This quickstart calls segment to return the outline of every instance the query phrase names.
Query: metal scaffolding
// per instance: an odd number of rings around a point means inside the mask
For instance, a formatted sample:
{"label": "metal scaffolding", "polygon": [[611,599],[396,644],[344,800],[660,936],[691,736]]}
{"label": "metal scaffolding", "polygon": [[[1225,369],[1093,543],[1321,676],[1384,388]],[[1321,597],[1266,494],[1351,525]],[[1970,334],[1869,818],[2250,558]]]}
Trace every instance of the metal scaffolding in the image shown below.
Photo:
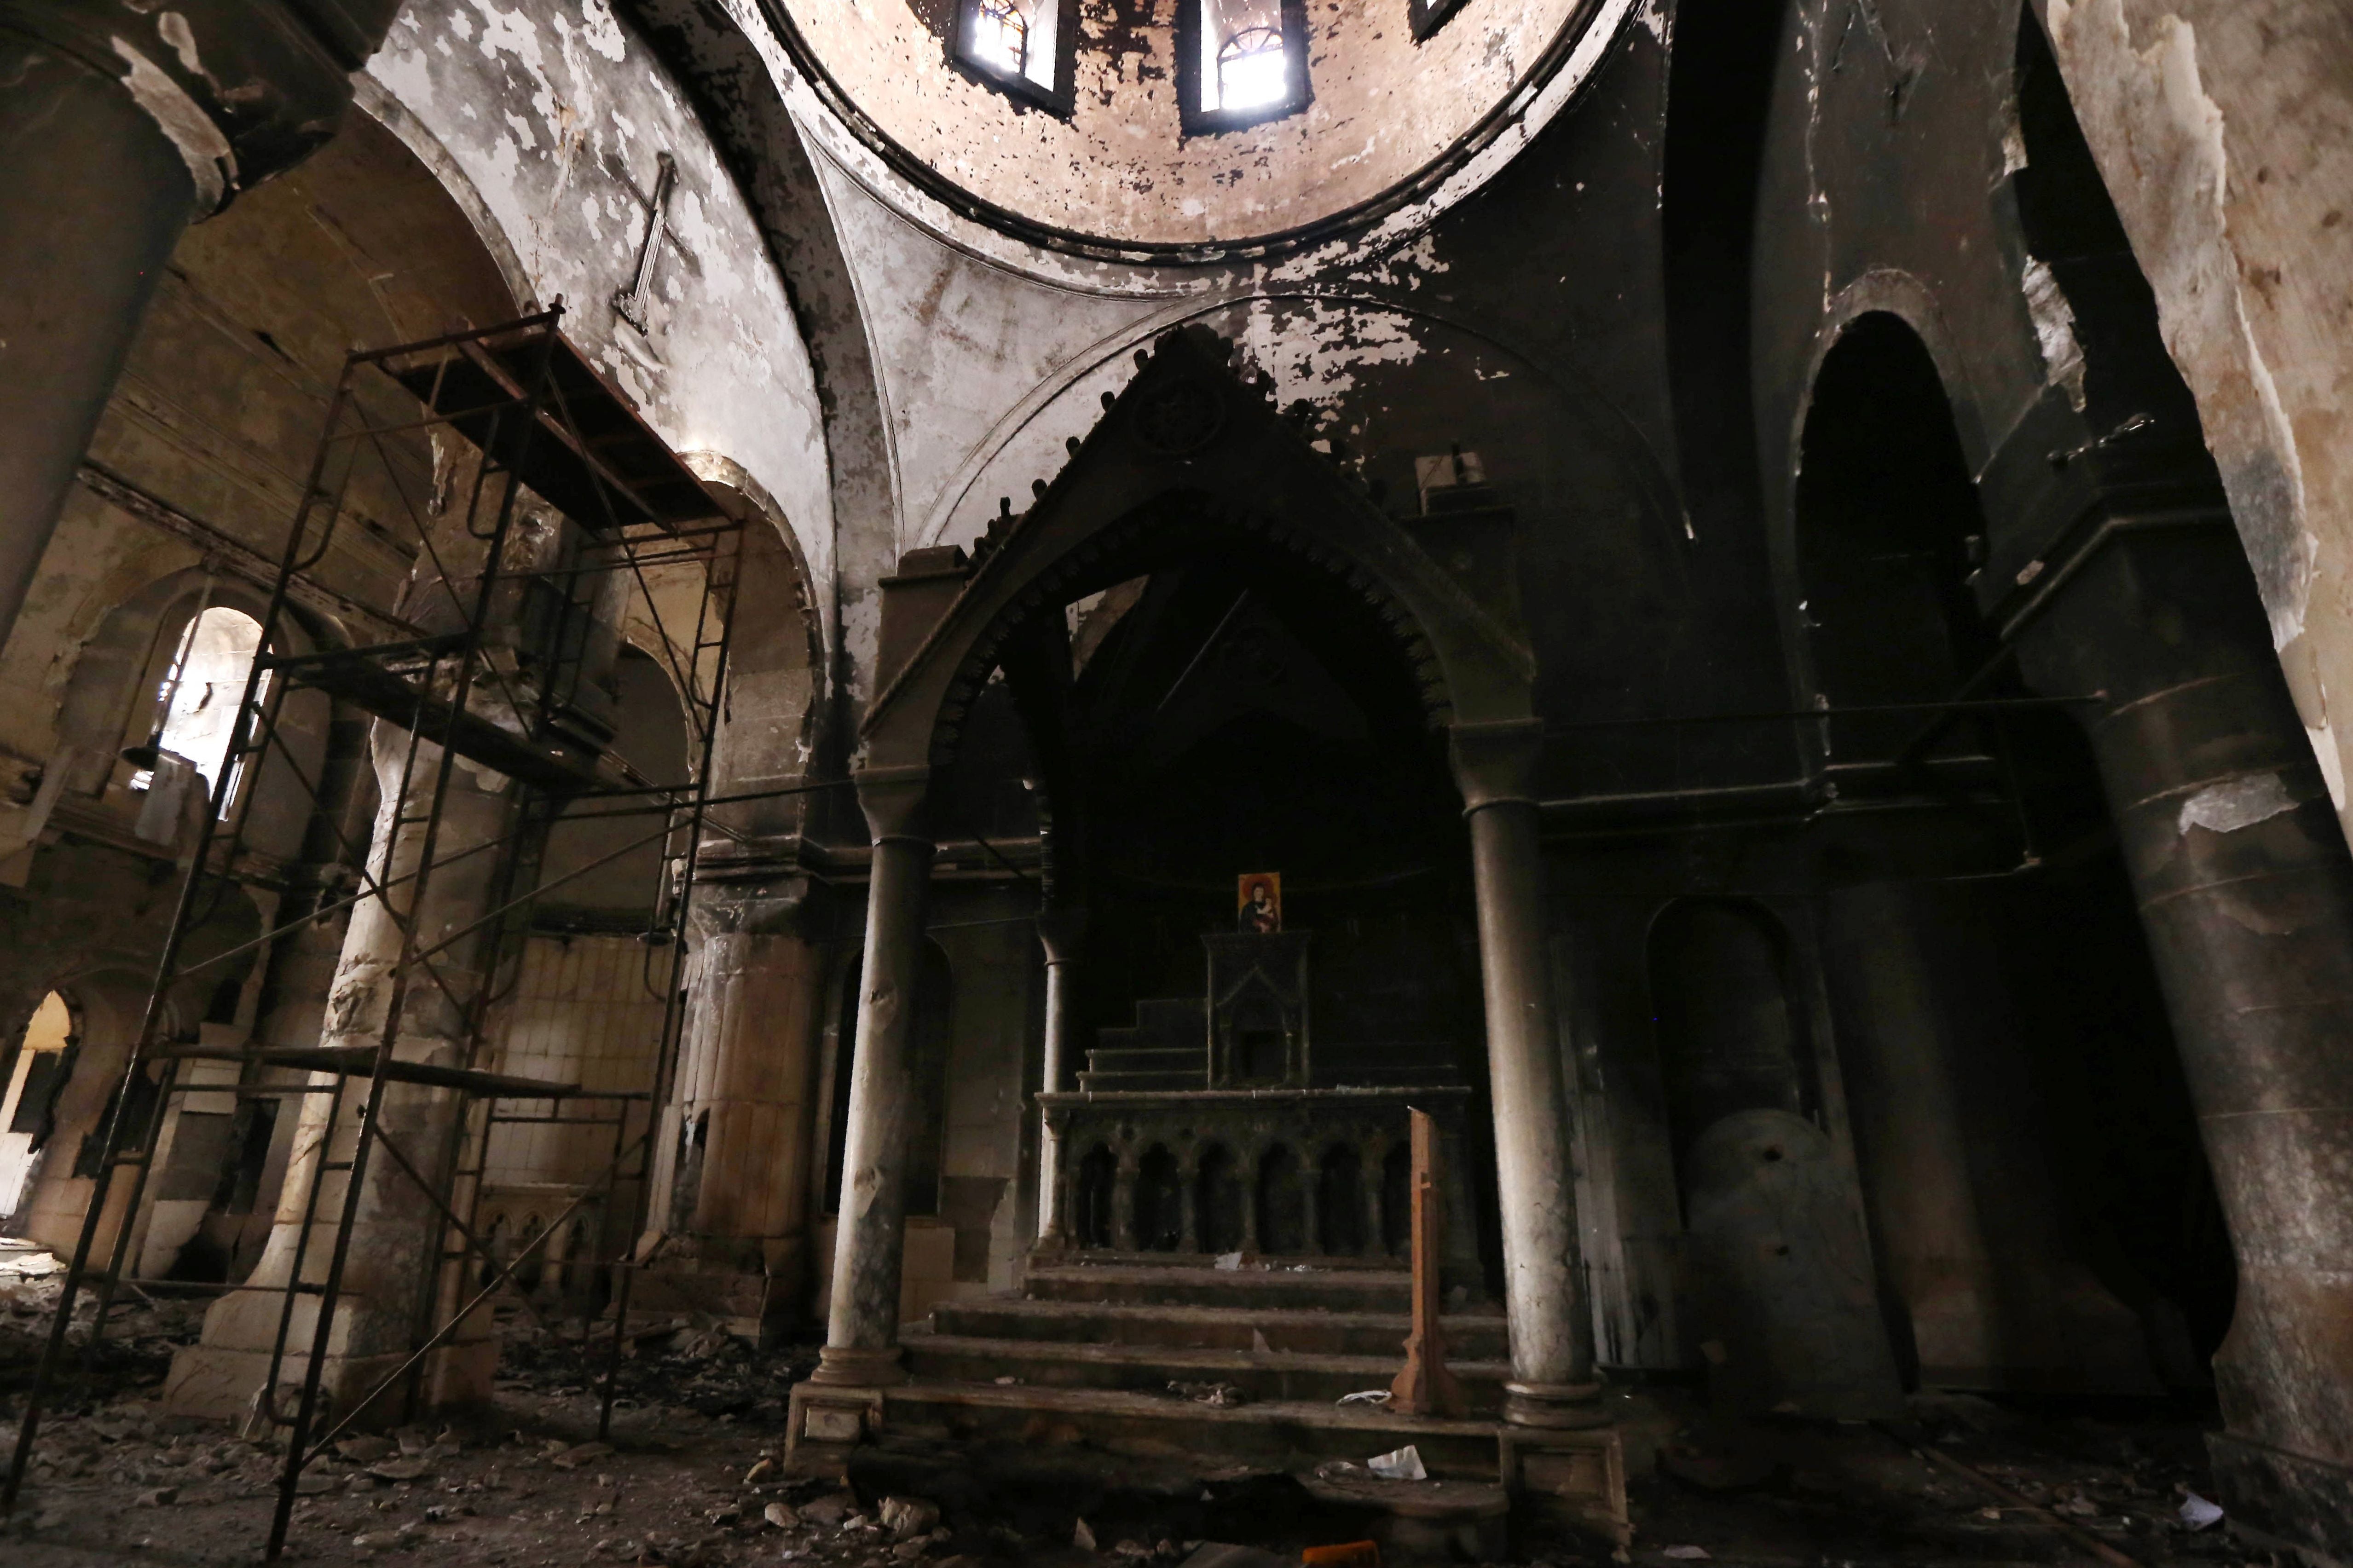
{"label": "metal scaffolding", "polygon": [[[306,1183],[286,1282],[224,1286],[282,1298],[257,1415],[286,1436],[269,1555],[281,1552],[301,1472],[359,1416],[394,1400],[413,1415],[428,1361],[596,1196],[628,1187],[628,1224],[607,1225],[593,1267],[612,1282],[614,1366],[624,1346],[634,1240],[645,1229],[656,1135],[681,1038],[687,901],[712,800],[710,783],[746,520],[699,480],[561,333],[562,305],[504,325],[349,355],[271,584],[260,636],[123,1077],[107,1117],[96,1181],[22,1419],[0,1509],[14,1510],[48,1403],[69,1369],[69,1329],[86,1289],[97,1302],[83,1369],[94,1362],[118,1289],[158,1284],[128,1274],[166,1108],[191,1091],[328,1106],[305,1177],[298,1147],[285,1179]],[[657,861],[643,963],[662,1018],[640,1086],[601,1089],[491,1070],[495,1010],[519,977],[537,905],[564,886],[635,854]],[[372,1044],[213,1047],[177,1021],[191,982],[216,978],[236,959],[343,911],[389,919],[398,932]],[[428,1205],[436,1233],[412,1307],[407,1356],[339,1409],[323,1408],[321,1390],[371,1162],[380,1153]],[[264,778],[300,790],[357,876],[249,942],[200,955],[189,937],[244,887],[269,884],[276,861],[252,841]],[[495,1129],[514,1124],[609,1131],[609,1153],[567,1209],[506,1255],[484,1235],[480,1211]],[[626,610],[679,698],[687,732],[682,775],[652,779],[615,748],[609,693],[598,696]],[[375,721],[373,747],[384,802],[375,843],[355,843],[341,826],[325,774],[290,743],[286,705],[303,690]],[[443,843],[444,815],[459,765],[512,781],[503,832],[459,848]],[[441,1148],[404,1148],[381,1114],[394,1085],[457,1091],[462,1098]],[[559,876],[546,873],[541,854],[559,816],[566,825],[618,818],[645,831]],[[395,1050],[411,995],[438,1005],[461,1021],[457,1061],[406,1060]],[[480,904],[454,931],[422,921],[437,875],[479,856],[492,860]],[[405,574],[352,570],[355,543],[409,563]],[[300,1402],[282,1409],[279,1380],[290,1352],[301,1361]],[[206,1062],[237,1082],[195,1081],[183,1068]],[[305,1350],[295,1327],[301,1299],[316,1300]],[[311,1242],[326,1218],[334,1225],[322,1268]],[[323,597],[345,607],[339,628],[314,612]],[[607,1368],[601,1430],[610,1427],[614,1368]],[[339,1203],[322,1200],[331,1174],[343,1177]]]}

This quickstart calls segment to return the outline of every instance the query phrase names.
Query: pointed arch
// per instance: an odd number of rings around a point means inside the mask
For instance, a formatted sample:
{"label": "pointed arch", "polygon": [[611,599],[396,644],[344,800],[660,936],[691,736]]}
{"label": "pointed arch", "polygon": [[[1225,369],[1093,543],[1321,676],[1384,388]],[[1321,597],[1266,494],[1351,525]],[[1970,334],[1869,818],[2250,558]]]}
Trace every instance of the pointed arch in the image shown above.
{"label": "pointed arch", "polygon": [[1535,663],[1506,593],[1481,592],[1438,563],[1403,527],[1380,511],[1230,369],[1230,344],[1201,330],[1167,332],[1140,360],[1137,374],[1031,510],[992,529],[976,564],[955,548],[912,552],[884,586],[881,688],[860,728],[866,773],[943,769],[955,757],[965,721],[980,689],[1026,628],[1077,597],[1149,570],[1153,562],[1206,534],[1242,535],[1339,579],[1390,632],[1413,672],[1430,726],[1528,719]]}

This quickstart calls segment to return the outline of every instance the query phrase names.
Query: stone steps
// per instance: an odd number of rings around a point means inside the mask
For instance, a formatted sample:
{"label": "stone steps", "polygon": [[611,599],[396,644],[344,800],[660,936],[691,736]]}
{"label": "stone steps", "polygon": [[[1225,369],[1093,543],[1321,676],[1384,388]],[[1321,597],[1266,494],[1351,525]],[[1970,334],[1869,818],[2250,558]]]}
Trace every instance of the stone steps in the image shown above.
{"label": "stone steps", "polygon": [[[1112,1389],[1162,1395],[1173,1382],[1230,1384],[1251,1403],[1298,1401],[1329,1404],[1352,1392],[1387,1388],[1402,1364],[1402,1354],[1354,1355],[1242,1349],[1208,1349],[969,1337],[933,1332],[909,1334],[902,1339],[908,1368],[919,1380],[996,1384],[995,1379],[1012,1375],[1029,1387]],[[1499,1414],[1508,1365],[1496,1362],[1451,1362],[1473,1415]]]}
{"label": "stone steps", "polygon": [[1104,1030],[1099,1036],[1100,1044],[1089,1052],[1086,1068],[1078,1075],[1078,1088],[1084,1092],[1139,1092],[1197,1091],[1208,1087],[1207,1046],[1199,1041],[1170,1043],[1165,1035],[1141,1030]]}
{"label": "stone steps", "polygon": [[1190,1070],[1198,1074],[1206,1073],[1206,1050],[1203,1047],[1131,1046],[1124,1045],[1116,1047],[1099,1047],[1089,1053],[1090,1070],[1117,1072]]}
{"label": "stone steps", "polygon": [[1282,1266],[1231,1270],[1178,1264],[1042,1264],[1032,1262],[1024,1290],[1029,1300],[1257,1310],[1278,1308],[1401,1313],[1409,1310],[1411,1278],[1408,1272],[1392,1268]]}
{"label": "stone steps", "polygon": [[[1248,1351],[1262,1341],[1271,1350],[1311,1354],[1398,1357],[1411,1323],[1404,1312],[1340,1311],[1315,1309],[1201,1307],[1031,1300],[1000,1297],[939,1303],[933,1312],[933,1324],[942,1334],[1003,1341],[1055,1341],[1199,1350]],[[1472,1361],[1503,1361],[1508,1353],[1505,1321],[1499,1313],[1449,1314],[1441,1320],[1449,1356]]]}
{"label": "stone steps", "polygon": [[1078,1074],[1078,1089],[1084,1093],[1148,1093],[1197,1091],[1206,1087],[1206,1072],[1198,1066],[1187,1071],[1126,1070],[1104,1071],[1091,1068]]}
{"label": "stone steps", "polygon": [[1107,1389],[1040,1387],[918,1379],[882,1389],[890,1427],[923,1436],[1022,1444],[1085,1444],[1131,1455],[1187,1453],[1229,1457],[1233,1461],[1304,1471],[1332,1458],[1358,1460],[1412,1442],[1433,1474],[1490,1482],[1499,1479],[1498,1427],[1493,1421],[1409,1417],[1360,1405],[1340,1406],[1320,1400],[1267,1402],[1215,1407],[1170,1395]]}

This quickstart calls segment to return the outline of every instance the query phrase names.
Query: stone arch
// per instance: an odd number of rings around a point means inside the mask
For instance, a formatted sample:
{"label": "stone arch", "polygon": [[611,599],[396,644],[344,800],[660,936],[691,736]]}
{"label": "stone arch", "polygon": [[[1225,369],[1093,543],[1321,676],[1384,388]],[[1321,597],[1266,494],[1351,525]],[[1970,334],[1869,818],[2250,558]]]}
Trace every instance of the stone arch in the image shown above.
{"label": "stone arch", "polygon": [[[889,521],[898,516],[898,467],[885,396],[847,253],[803,130],[760,48],[723,10],[685,0],[637,0],[630,15],[659,59],[685,89],[710,137],[733,172],[785,284],[807,350],[820,402],[832,510],[826,537],[828,556],[807,581],[870,582],[888,572]],[[834,695],[852,680],[837,598],[824,612],[821,636],[844,661]]]}
{"label": "stone arch", "polygon": [[[722,491],[745,523],[730,627],[725,708],[717,732],[712,757],[713,794],[727,795],[786,786],[827,767],[825,754],[832,727],[827,721],[832,690],[827,626],[817,604],[818,583],[804,548],[780,502],[738,462],[715,451],[685,453],[681,459],[705,484]],[[807,820],[813,803],[802,795],[719,808],[731,829],[749,835],[786,832]],[[746,723],[731,723],[726,715],[739,708],[756,718]],[[779,713],[798,715],[786,724],[773,721]]]}
{"label": "stone arch", "polygon": [[1146,1250],[1171,1251],[1178,1250],[1184,1238],[1183,1179],[1178,1159],[1164,1142],[1155,1142],[1145,1151],[1139,1161],[1134,1194],[1134,1223],[1137,1247]]}
{"label": "stone arch", "polygon": [[[1792,659],[1800,706],[1855,707],[1944,701],[1993,652],[1992,644],[1966,585],[1970,541],[1982,542],[1984,524],[1968,456],[1968,436],[1933,346],[1906,313],[1874,308],[1847,319],[1815,368],[1797,436],[1798,464],[1790,484],[1789,600],[1808,606],[1793,627]],[[1894,713],[1825,721],[1820,742],[1834,757],[1893,757],[1922,726],[1919,713]]]}
{"label": "stone arch", "polygon": [[1073,1233],[1080,1247],[1106,1248],[1114,1245],[1117,1230],[1113,1210],[1119,1160],[1107,1143],[1098,1143],[1076,1163],[1071,1204]]}
{"label": "stone arch", "polygon": [[1366,1251],[1368,1240],[1366,1223],[1365,1163],[1360,1150],[1345,1142],[1334,1142],[1323,1149],[1318,1164],[1315,1211],[1317,1250],[1324,1255],[1355,1256]]}
{"label": "stone arch", "polygon": [[1261,1152],[1254,1177],[1258,1250],[1275,1256],[1300,1256],[1308,1252],[1312,1204],[1302,1159],[1288,1142],[1274,1142]]}
{"label": "stone arch", "polygon": [[509,235],[469,174],[442,142],[406,105],[364,70],[352,76],[354,107],[384,128],[427,170],[465,218],[496,269],[519,314],[534,307],[536,291]]}
{"label": "stone arch", "polygon": [[1507,584],[1467,581],[1440,565],[1398,523],[1380,511],[1276,414],[1261,388],[1242,384],[1227,366],[1231,346],[1206,333],[1176,331],[1162,337],[1087,441],[1025,516],[1005,518],[970,567],[959,550],[914,552],[884,587],[884,682],[860,727],[867,774],[911,776],[951,763],[975,698],[1021,634],[1071,599],[1124,578],[1198,530],[1234,532],[1338,579],[1391,634],[1414,676],[1430,726],[1527,720],[1535,659],[1518,628]]}
{"label": "stone arch", "polygon": [[1221,1141],[1205,1146],[1198,1157],[1195,1198],[1198,1251],[1219,1254],[1240,1250],[1244,1245],[1247,1233],[1245,1215],[1246,1201],[1241,1168],[1232,1149]]}

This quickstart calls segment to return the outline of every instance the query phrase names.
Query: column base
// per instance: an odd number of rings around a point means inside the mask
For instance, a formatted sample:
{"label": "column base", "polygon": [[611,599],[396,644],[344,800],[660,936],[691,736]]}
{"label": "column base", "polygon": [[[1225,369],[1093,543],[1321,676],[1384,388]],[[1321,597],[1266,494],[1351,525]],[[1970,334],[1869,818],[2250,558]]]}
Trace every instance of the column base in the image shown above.
{"label": "column base", "polygon": [[732,1334],[767,1349],[786,1341],[806,1320],[807,1245],[801,1237],[731,1242],[669,1240],[640,1269],[632,1288],[631,1312],[687,1311],[714,1319]]}
{"label": "column base", "polygon": [[[171,1415],[237,1423],[250,1436],[263,1436],[291,1422],[299,1406],[307,1357],[290,1353],[281,1361],[274,1416],[260,1398],[269,1368],[269,1352],[198,1344],[180,1350],[174,1357],[162,1403]],[[425,1361],[420,1399],[426,1409],[443,1410],[486,1404],[491,1396],[499,1350],[495,1340],[461,1341],[433,1352]],[[366,1357],[329,1356],[322,1371],[313,1435],[322,1423],[335,1421],[408,1359],[404,1352]],[[389,1426],[402,1418],[403,1387],[397,1384],[379,1393],[358,1415],[356,1426],[370,1430]]]}
{"label": "column base", "polygon": [[1609,1417],[1599,1403],[1600,1386],[1598,1383],[1565,1384],[1509,1381],[1504,1384],[1504,1421],[1516,1426],[1556,1430],[1580,1430],[1609,1426]]}
{"label": "column base", "polygon": [[1577,1430],[1505,1428],[1499,1436],[1499,1473],[1504,1486],[1534,1513],[1609,1542],[1618,1561],[1623,1562],[1632,1538],[1622,1437],[1613,1425]]}
{"label": "column base", "polygon": [[2229,1510],[2233,1528],[2245,1528],[2284,1544],[2343,1563],[2353,1563],[2353,1468],[2280,1449],[2225,1432],[2209,1435],[2207,1441],[2220,1500]]}
{"label": "column base", "polygon": [[[262,1399],[283,1300],[263,1288],[230,1291],[208,1308],[201,1341],[176,1351],[165,1384],[163,1405],[173,1415],[243,1423],[258,1435],[270,1430],[269,1402]],[[438,1409],[486,1404],[491,1395],[500,1349],[493,1319],[485,1306],[424,1360],[420,1398],[427,1407]],[[408,1359],[405,1350],[356,1356],[336,1348],[365,1334],[370,1304],[348,1296],[340,1305],[321,1378],[321,1407],[339,1417]],[[292,1421],[315,1333],[319,1298],[306,1295],[296,1302],[279,1372],[275,1413],[281,1422]],[[360,1416],[362,1426],[389,1425],[398,1418],[404,1389],[397,1385],[377,1396]],[[266,1278],[267,1263],[256,1269],[257,1280]]]}
{"label": "column base", "polygon": [[[885,1415],[881,1384],[819,1384],[813,1376],[791,1387],[787,1426],[787,1470],[796,1475],[836,1476],[845,1473],[848,1451],[880,1433]],[[891,1383],[904,1376],[894,1368]]]}
{"label": "column base", "polygon": [[874,1348],[823,1346],[818,1364],[807,1381],[825,1387],[877,1388],[906,1381],[902,1348],[895,1344]]}

